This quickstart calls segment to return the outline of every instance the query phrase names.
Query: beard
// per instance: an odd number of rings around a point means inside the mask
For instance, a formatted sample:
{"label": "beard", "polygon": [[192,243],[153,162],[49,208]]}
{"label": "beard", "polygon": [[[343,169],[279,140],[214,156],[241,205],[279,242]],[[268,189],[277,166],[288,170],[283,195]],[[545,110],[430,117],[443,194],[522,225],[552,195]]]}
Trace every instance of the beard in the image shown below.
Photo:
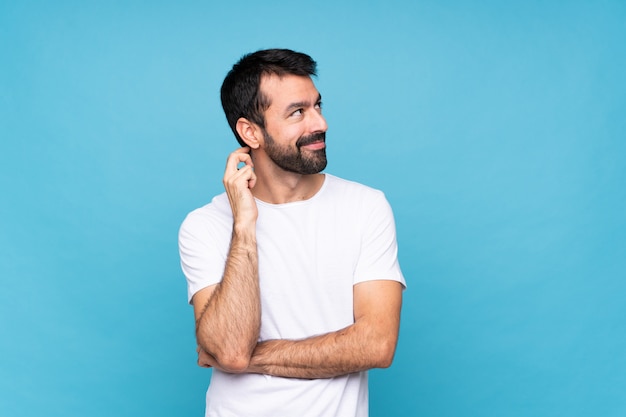
{"label": "beard", "polygon": [[327,164],[326,152],[325,148],[317,150],[307,150],[303,153],[300,147],[319,141],[325,141],[325,132],[323,132],[301,137],[297,140],[295,149],[277,144],[271,135],[263,130],[266,147],[265,151],[268,156],[277,166],[286,171],[304,175],[315,174],[324,170]]}

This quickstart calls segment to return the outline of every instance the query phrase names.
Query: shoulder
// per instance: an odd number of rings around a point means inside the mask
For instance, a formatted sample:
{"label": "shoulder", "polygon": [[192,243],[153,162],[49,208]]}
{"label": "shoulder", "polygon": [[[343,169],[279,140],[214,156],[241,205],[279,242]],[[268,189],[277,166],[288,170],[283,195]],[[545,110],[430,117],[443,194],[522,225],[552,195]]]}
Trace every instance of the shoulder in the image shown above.
{"label": "shoulder", "polygon": [[328,192],[333,195],[333,198],[340,198],[351,201],[355,201],[361,203],[369,201],[386,201],[385,195],[382,191],[360,183],[342,178],[330,174],[326,174],[326,180],[325,187]]}
{"label": "shoulder", "polygon": [[179,232],[181,236],[188,234],[195,234],[203,230],[227,227],[230,228],[232,221],[232,214],[226,193],[222,193],[214,197],[211,202],[188,213],[182,223]]}

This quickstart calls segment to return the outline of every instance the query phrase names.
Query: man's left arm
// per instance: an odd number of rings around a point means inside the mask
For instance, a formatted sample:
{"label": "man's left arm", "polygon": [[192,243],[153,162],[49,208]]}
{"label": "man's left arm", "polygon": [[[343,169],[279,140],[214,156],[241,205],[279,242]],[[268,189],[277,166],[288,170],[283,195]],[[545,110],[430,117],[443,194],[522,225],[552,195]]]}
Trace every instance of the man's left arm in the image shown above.
{"label": "man's left arm", "polygon": [[398,337],[403,286],[400,282],[385,280],[375,280],[358,283],[354,287],[354,324],[340,330],[300,340],[270,340],[259,343],[253,353],[247,372],[267,374],[275,376],[312,379],[333,377],[375,368],[385,368],[391,365],[394,355]]}

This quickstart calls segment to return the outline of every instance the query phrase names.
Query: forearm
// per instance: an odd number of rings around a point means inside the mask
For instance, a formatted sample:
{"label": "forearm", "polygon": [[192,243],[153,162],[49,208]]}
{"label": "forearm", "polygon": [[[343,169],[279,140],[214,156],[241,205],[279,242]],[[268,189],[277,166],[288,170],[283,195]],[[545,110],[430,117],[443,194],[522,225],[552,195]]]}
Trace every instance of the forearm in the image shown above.
{"label": "forearm", "polygon": [[234,228],[229,252],[222,280],[217,286],[210,298],[196,323],[196,334],[198,344],[218,361],[224,368],[236,371],[247,366],[247,363],[258,340],[260,327],[260,296],[258,276],[258,257],[254,227],[245,229]]}
{"label": "forearm", "polygon": [[380,367],[381,368],[390,366],[395,350],[397,338],[397,331],[376,332],[373,328],[365,323],[357,323],[353,325],[335,332],[300,340],[271,340],[259,343],[253,353],[247,372],[267,374],[275,376],[312,379],[333,377]]}

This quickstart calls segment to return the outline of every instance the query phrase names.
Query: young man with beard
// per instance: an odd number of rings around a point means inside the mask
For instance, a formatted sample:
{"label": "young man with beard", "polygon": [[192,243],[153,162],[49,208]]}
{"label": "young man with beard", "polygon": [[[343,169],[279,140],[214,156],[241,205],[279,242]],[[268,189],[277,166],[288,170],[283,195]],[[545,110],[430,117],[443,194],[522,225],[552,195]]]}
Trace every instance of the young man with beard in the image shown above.
{"label": "young man with beard", "polygon": [[182,267],[187,279],[189,299],[194,308],[199,366],[214,367],[206,398],[206,416],[368,416],[367,369],[390,367],[398,338],[402,293],[405,283],[398,264],[394,219],[383,192],[321,172],[326,166],[326,121],[322,115],[321,97],[310,77],[316,74],[316,63],[307,55],[279,48],[250,53],[235,64],[225,79],[221,91],[222,103],[229,125],[242,147],[228,156],[223,181],[226,192],[215,197],[211,203],[190,213],[180,228],[179,243]]}

